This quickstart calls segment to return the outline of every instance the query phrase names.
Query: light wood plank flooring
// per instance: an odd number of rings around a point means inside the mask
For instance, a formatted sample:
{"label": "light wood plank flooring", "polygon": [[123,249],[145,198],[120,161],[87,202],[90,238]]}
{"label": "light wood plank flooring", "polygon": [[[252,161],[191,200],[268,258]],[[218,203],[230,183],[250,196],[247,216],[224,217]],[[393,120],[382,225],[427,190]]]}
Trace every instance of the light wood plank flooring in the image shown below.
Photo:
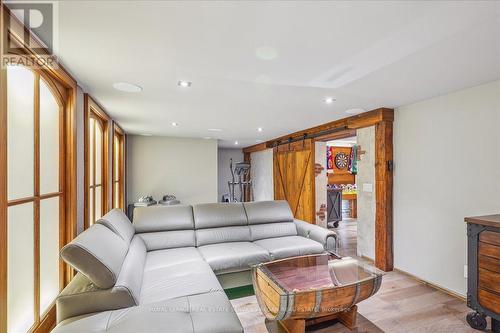
{"label": "light wood plank flooring", "polygon": [[[470,311],[463,300],[454,297],[420,282],[404,274],[396,272],[390,272],[384,276],[380,291],[373,297],[358,304],[358,326],[356,330],[350,331],[339,323],[333,324],[329,323],[309,328],[306,332],[329,333],[346,332],[399,332],[403,333],[420,332],[443,332],[456,333],[465,332],[478,333],[466,324],[465,315]],[[256,300],[255,295],[231,301],[245,330],[245,333],[276,333],[281,331],[275,322],[267,322],[261,312]],[[339,226],[338,232],[341,239],[341,254],[355,256],[356,250],[356,221],[347,221]]]}

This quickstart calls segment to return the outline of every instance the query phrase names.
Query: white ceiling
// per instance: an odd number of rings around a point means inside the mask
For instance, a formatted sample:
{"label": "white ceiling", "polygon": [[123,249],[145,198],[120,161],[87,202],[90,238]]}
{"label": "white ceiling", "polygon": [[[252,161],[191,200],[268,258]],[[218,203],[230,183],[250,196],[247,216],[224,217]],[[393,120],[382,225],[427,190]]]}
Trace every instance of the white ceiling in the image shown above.
{"label": "white ceiling", "polygon": [[[347,116],[343,111],[354,108],[396,107],[500,78],[500,2],[434,1],[367,2],[255,1],[183,1],[59,1],[59,55],[66,68],[76,76],[79,82],[120,124],[128,133],[191,137],[211,137],[220,139],[220,146],[233,146],[235,140],[244,146]],[[122,81],[136,83],[145,89],[140,93],[125,93],[114,90],[111,84]],[[193,81],[191,89],[181,89],[176,83],[181,79]],[[322,102],[328,95],[338,100],[329,106]],[[207,128],[221,128],[222,132],[209,132]],[[172,127],[170,122],[178,122],[180,127]],[[263,127],[263,132],[256,132],[257,127]]]}

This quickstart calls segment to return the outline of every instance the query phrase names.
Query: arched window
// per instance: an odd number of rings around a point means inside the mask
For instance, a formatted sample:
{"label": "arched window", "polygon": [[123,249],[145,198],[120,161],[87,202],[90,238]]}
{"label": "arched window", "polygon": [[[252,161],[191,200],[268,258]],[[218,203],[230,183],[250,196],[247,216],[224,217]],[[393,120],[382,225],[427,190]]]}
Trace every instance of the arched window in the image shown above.
{"label": "arched window", "polygon": [[103,215],[108,211],[108,183],[109,175],[108,163],[109,157],[108,158],[109,127],[110,119],[102,109],[87,95],[85,95],[85,107],[87,115],[86,120],[86,161],[85,165],[86,183],[86,196],[85,194],[86,218],[85,225],[87,227],[93,224]]}
{"label": "arched window", "polygon": [[52,308],[53,302],[64,284],[64,275],[62,263],[59,259],[59,251],[65,242],[65,172],[65,154],[64,115],[65,99],[55,82],[37,72],[18,66],[7,66],[5,73],[7,103],[6,112],[6,117],[7,159],[6,181],[7,185],[7,245],[7,332],[26,332],[38,325]]}

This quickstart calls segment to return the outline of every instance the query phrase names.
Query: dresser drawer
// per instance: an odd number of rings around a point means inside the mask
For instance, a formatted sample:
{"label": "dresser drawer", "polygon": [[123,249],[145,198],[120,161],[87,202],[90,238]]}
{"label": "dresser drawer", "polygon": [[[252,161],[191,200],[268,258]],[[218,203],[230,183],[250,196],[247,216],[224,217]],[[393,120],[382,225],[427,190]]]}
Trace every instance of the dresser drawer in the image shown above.
{"label": "dresser drawer", "polygon": [[489,290],[500,294],[500,274],[495,272],[490,271],[482,268],[480,268],[478,273],[479,277],[479,288]]}
{"label": "dresser drawer", "polygon": [[480,232],[479,239],[481,242],[490,244],[495,245],[500,247],[500,233],[496,232],[489,231],[485,231],[481,233]]}
{"label": "dresser drawer", "polygon": [[498,246],[488,243],[481,241],[479,243],[479,247],[478,252],[480,256],[485,256],[500,259],[500,246]]}
{"label": "dresser drawer", "polygon": [[483,289],[479,289],[478,292],[478,301],[481,306],[495,313],[500,313],[500,295],[497,294]]}
{"label": "dresser drawer", "polygon": [[485,269],[493,272],[500,273],[500,259],[498,259],[482,255],[479,255],[478,260],[478,264],[479,268]]}

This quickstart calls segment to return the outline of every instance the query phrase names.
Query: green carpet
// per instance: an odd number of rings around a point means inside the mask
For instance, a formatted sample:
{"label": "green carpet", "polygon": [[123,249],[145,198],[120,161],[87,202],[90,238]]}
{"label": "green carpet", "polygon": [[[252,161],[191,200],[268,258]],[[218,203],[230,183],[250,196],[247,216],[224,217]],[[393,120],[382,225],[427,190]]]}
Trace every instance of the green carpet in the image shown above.
{"label": "green carpet", "polygon": [[254,295],[254,290],[252,285],[246,285],[248,286],[243,286],[239,287],[226,289],[224,290],[227,296],[230,300],[244,297]]}

